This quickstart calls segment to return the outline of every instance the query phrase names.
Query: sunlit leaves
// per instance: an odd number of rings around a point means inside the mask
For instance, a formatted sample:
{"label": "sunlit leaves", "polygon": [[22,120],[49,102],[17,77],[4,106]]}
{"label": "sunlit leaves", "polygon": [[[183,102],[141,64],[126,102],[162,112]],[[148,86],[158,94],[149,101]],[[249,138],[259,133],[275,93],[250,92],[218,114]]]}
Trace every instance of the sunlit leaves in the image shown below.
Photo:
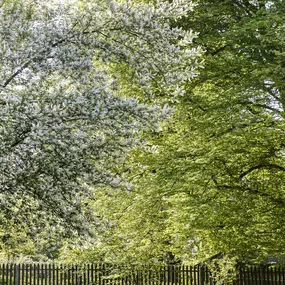
{"label": "sunlit leaves", "polygon": [[[147,130],[156,130],[161,119],[167,117],[169,112],[165,107],[161,112],[161,106],[141,104],[143,97],[150,97],[158,92],[171,97],[181,86],[181,82],[185,82],[196,76],[197,58],[200,53],[199,49],[191,46],[194,36],[193,32],[171,27],[171,22],[192,10],[193,6],[191,1],[175,1],[171,4],[162,2],[158,5],[139,5],[128,2],[104,1],[40,1],[2,0],[0,4],[0,55],[1,59],[0,74],[0,162],[0,187],[1,211],[8,220],[12,215],[20,223],[25,223],[35,233],[40,232],[46,224],[57,224],[57,228],[66,228],[68,235],[83,227],[85,233],[90,232],[89,222],[93,215],[85,209],[85,216],[81,215],[83,202],[92,197],[93,185],[109,185],[113,187],[124,186],[124,181],[120,176],[119,169],[127,154],[132,148],[141,144],[140,135]],[[116,77],[110,68],[112,66],[124,66],[133,73],[129,83],[135,86],[129,94],[124,94],[124,83]],[[139,89],[139,96],[133,91]],[[178,43],[184,40],[184,45]],[[190,73],[188,67],[191,62]]]}
{"label": "sunlit leaves", "polygon": [[[280,15],[284,15],[284,3],[280,1],[273,1],[270,7],[262,1],[205,1],[201,0],[191,16],[179,23],[185,28],[191,28],[200,33],[196,41],[204,47],[205,67],[195,81],[186,84],[186,94],[176,105],[176,110],[171,120],[166,123],[162,129],[153,132],[148,148],[149,152],[135,152],[131,160],[129,176],[136,186],[132,198],[120,196],[114,198],[114,203],[128,202],[129,208],[113,210],[122,213],[122,218],[118,221],[107,211],[106,215],[118,226],[117,234],[123,233],[126,237],[123,241],[126,248],[134,243],[138,246],[145,247],[139,243],[147,240],[152,242],[147,253],[152,262],[158,255],[161,261],[168,256],[170,250],[177,260],[188,262],[198,259],[202,260],[219,252],[236,256],[241,260],[249,260],[260,261],[269,256],[284,256],[284,220],[285,194],[284,183],[285,179],[284,142],[285,129],[284,116],[284,63],[282,57],[284,50],[284,24]],[[141,221],[152,221],[152,223],[133,223],[134,216]],[[121,251],[122,256],[132,256],[132,251]],[[143,254],[136,255],[143,259]]]}

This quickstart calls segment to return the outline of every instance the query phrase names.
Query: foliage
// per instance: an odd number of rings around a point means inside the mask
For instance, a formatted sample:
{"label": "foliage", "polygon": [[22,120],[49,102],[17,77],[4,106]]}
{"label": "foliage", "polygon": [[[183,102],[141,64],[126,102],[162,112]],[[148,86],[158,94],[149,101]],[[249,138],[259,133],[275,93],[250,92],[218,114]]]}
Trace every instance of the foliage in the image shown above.
{"label": "foliage", "polygon": [[19,232],[15,231],[13,227],[10,227],[8,232],[7,230],[6,232],[2,231],[0,233],[0,242],[1,240],[0,247],[0,252],[3,254],[0,254],[0,258],[1,262],[8,262],[15,261],[15,258],[22,254],[26,256],[31,255],[35,255],[35,246],[32,240],[27,237],[27,235],[24,230],[23,230]]}
{"label": "foliage", "polygon": [[[195,69],[198,65],[199,48],[192,48],[194,33],[170,26],[172,22],[186,15],[194,7],[190,1],[162,2],[158,5],[146,4],[133,4],[128,1],[56,1],[0,0],[0,55],[1,59],[0,74],[0,192],[1,221],[0,230],[2,246],[15,249],[21,242],[16,236],[6,239],[6,234],[24,230],[24,234],[35,240],[42,237],[49,238],[92,234],[98,223],[87,202],[94,197],[94,187],[128,187],[121,176],[121,167],[130,150],[142,144],[141,136],[145,131],[158,129],[159,121],[169,116],[170,109],[166,106],[147,103],[147,99],[159,94],[166,96],[176,96],[181,88],[181,82],[186,82],[196,76]],[[125,74],[129,74],[128,82],[135,86],[139,97],[134,93],[123,95],[121,83]],[[115,77],[113,68],[122,70]]]}
{"label": "foliage", "polygon": [[236,258],[227,256],[223,256],[222,258],[212,260],[206,263],[211,273],[211,276],[216,284],[219,285],[224,285],[233,284],[233,280],[235,280],[238,274],[237,273],[237,262]]}
{"label": "foliage", "polygon": [[185,29],[191,28],[200,33],[195,43],[204,46],[205,67],[197,79],[185,85],[186,94],[175,105],[176,110],[170,121],[161,129],[155,130],[148,138],[148,149],[134,151],[125,174],[136,187],[131,193],[120,192],[104,192],[100,201],[101,209],[97,208],[100,216],[104,217],[110,224],[103,247],[110,250],[106,255],[116,259],[149,261],[162,260],[169,262],[183,262],[190,263],[205,259],[219,252],[236,257],[240,260],[262,261],[269,256],[284,257],[284,216],[285,194],[284,183],[285,179],[284,138],[285,131],[284,112],[284,37],[285,33],[283,24],[284,6],[283,1],[218,1],[200,0],[192,15],[178,23]]}

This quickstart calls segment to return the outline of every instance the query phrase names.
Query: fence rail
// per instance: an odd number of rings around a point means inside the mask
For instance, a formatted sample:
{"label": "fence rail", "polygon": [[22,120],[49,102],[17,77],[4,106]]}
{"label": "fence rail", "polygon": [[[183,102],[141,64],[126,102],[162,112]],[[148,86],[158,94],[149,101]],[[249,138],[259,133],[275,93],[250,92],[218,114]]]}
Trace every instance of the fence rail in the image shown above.
{"label": "fence rail", "polygon": [[[217,280],[207,267],[203,266],[168,266],[161,268],[157,268],[145,267],[141,269],[129,269],[122,267],[109,264],[88,264],[83,266],[56,264],[0,264],[0,285],[213,285],[217,284]],[[231,284],[235,285],[285,285],[285,268],[277,267],[253,266],[249,267],[239,267],[237,277]]]}

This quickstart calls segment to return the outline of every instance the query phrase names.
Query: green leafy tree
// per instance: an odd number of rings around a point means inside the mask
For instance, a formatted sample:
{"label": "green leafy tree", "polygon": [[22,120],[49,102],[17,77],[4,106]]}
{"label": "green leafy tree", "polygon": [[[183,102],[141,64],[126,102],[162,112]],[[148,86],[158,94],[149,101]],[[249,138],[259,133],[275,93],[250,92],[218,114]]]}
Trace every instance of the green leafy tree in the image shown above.
{"label": "green leafy tree", "polygon": [[[138,97],[150,98],[157,94],[173,96],[179,92],[181,84],[196,76],[195,68],[198,64],[199,49],[193,48],[191,43],[195,35],[190,31],[185,31],[171,26],[171,22],[186,15],[193,7],[190,1],[162,2],[158,5],[144,4],[133,4],[128,1],[40,1],[0,0],[0,61],[0,186],[1,232],[14,232],[15,228],[22,229],[30,236],[40,235],[44,231],[57,231],[64,235],[76,235],[79,231],[84,234],[93,233],[92,225],[96,224],[96,218],[88,208],[87,199],[93,199],[94,187],[109,186],[114,188],[125,185],[120,173],[120,167],[129,151],[142,143],[141,136],[144,131],[157,129],[160,120],[169,116],[169,109],[158,104],[148,104]],[[112,72],[114,68],[123,69],[125,73],[131,75],[129,80],[139,91],[139,96],[133,93],[124,96],[119,82],[123,79],[117,78]],[[3,238],[2,242],[8,244],[12,241]]]}
{"label": "green leafy tree", "polygon": [[284,46],[285,32],[283,20],[285,11],[284,1],[205,1],[201,0],[191,16],[184,19],[178,23],[185,29],[193,29],[200,34],[195,42],[204,48],[205,66],[197,79],[185,85],[186,92],[179,102],[174,103],[176,110],[170,121],[160,130],[155,130],[149,139],[149,146],[142,152],[136,151],[131,159],[127,172],[135,188],[131,193],[113,193],[103,196],[102,200],[109,201],[101,212],[109,221],[114,232],[105,244],[106,248],[116,248],[119,258],[149,260],[160,260],[192,262],[204,259],[219,252],[237,257],[241,260],[260,260],[269,256],[284,257],[285,159],[285,149],[284,138],[285,126],[284,117],[285,91]]}

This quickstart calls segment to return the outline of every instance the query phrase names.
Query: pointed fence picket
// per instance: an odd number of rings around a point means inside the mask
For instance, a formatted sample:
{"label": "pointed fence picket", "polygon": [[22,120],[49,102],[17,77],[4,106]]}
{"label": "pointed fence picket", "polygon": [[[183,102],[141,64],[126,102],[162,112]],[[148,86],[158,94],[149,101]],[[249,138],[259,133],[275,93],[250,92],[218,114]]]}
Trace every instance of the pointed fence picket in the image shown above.
{"label": "pointed fence picket", "polygon": [[[132,269],[122,266],[118,266],[110,264],[88,264],[80,266],[76,265],[52,264],[10,264],[0,264],[0,285],[216,285],[216,281],[207,267],[198,265],[196,266],[176,266],[154,267],[146,266],[139,269]],[[237,278],[231,283],[235,285],[285,285],[285,268],[280,267],[252,266],[241,266],[238,271]]]}

